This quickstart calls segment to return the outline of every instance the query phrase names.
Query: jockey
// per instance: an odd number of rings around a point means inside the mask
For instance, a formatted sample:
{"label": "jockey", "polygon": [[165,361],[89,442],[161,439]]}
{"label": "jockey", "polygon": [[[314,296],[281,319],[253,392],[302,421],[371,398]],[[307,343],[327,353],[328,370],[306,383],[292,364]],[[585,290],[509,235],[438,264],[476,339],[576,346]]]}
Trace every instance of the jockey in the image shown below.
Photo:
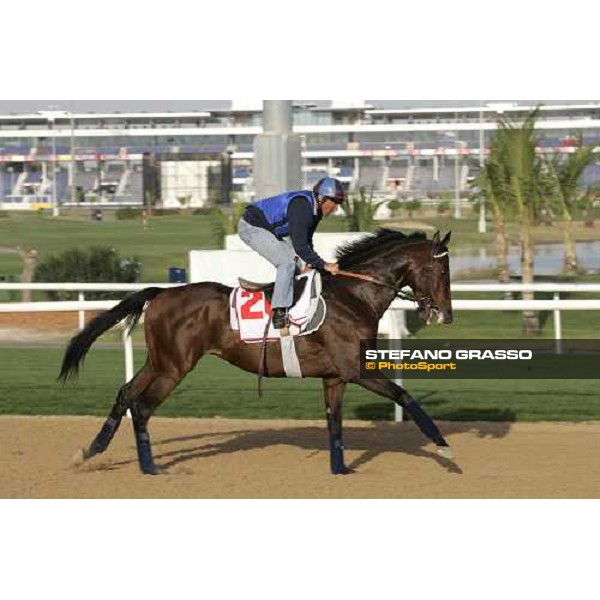
{"label": "jockey", "polygon": [[322,179],[314,186],[312,191],[292,191],[257,201],[248,206],[238,225],[238,236],[249,246],[276,267],[277,271],[272,300],[272,322],[274,329],[288,326],[288,310],[293,302],[293,284],[298,256],[309,267],[336,275],[339,270],[337,262],[327,263],[313,250],[313,233],[323,217],[332,214],[345,199],[345,192],[342,185],[337,179],[327,177]]}

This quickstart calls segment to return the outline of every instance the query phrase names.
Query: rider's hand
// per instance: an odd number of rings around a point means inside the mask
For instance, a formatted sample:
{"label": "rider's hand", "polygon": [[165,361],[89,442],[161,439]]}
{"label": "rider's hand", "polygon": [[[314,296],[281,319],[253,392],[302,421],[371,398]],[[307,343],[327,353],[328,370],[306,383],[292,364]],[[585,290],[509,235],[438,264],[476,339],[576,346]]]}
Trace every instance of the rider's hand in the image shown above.
{"label": "rider's hand", "polygon": [[324,269],[333,275],[337,275],[340,271],[339,266],[337,262],[334,262],[330,263],[325,263]]}
{"label": "rider's hand", "polygon": [[309,265],[305,265],[301,270],[301,274],[304,274],[310,272],[312,269],[313,268]]}

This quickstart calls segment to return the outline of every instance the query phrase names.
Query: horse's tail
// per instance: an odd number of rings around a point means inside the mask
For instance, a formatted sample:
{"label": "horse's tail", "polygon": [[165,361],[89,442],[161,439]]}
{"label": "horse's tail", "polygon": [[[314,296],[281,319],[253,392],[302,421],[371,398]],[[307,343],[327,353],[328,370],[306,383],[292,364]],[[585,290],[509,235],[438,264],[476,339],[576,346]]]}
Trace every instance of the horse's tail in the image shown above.
{"label": "horse's tail", "polygon": [[69,378],[77,378],[80,364],[88,351],[97,338],[119,322],[126,318],[126,326],[131,329],[137,322],[143,313],[145,303],[151,300],[165,290],[166,288],[150,287],[129,296],[113,308],[95,317],[82,331],[72,338],[66,350],[63,360],[60,373],[57,379],[63,383]]}

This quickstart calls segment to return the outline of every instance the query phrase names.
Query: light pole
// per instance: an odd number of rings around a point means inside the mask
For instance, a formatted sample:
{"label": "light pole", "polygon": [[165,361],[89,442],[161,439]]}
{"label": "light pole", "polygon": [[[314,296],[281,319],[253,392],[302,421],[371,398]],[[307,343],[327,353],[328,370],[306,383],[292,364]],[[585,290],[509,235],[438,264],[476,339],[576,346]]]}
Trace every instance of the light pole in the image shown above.
{"label": "light pole", "polygon": [[58,200],[57,195],[56,167],[57,156],[56,155],[56,138],[55,131],[54,120],[52,120],[52,150],[53,158],[52,163],[53,167],[52,172],[52,190],[53,212],[53,216],[55,217],[59,216]]}
{"label": "light pole", "polygon": [[[480,174],[483,170],[484,166],[484,158],[485,142],[483,124],[483,107],[480,105],[480,119],[479,142],[479,158]],[[486,220],[486,213],[485,198],[482,193],[480,196],[480,201],[479,222],[478,229],[479,233],[487,233]]]}
{"label": "light pole", "polygon": [[56,143],[56,133],[55,124],[57,117],[66,115],[66,111],[54,110],[50,110],[46,111],[39,111],[40,114],[48,120],[48,128],[52,127],[52,196],[53,216],[56,217],[60,215],[57,195],[57,166]]}
{"label": "light pole", "polygon": [[458,140],[458,133],[453,131],[448,131],[443,133],[443,135],[454,140],[455,154],[454,177],[455,190],[454,213],[454,219],[461,219],[460,190],[460,181],[459,164],[460,148],[463,146],[464,142]]}
{"label": "light pole", "polygon": [[308,148],[306,135],[300,135],[301,147],[301,151],[302,185],[302,189],[309,189],[309,161],[307,157],[307,150]]}
{"label": "light pole", "polygon": [[460,142],[455,138],[455,194],[454,219],[460,219],[461,217],[460,195],[459,166],[459,146]]}
{"label": "light pole", "polygon": [[71,201],[74,206],[77,201],[76,184],[76,166],[75,155],[74,132],[74,116],[72,106],[69,112],[70,120],[70,169],[69,173],[70,185],[70,191]]}

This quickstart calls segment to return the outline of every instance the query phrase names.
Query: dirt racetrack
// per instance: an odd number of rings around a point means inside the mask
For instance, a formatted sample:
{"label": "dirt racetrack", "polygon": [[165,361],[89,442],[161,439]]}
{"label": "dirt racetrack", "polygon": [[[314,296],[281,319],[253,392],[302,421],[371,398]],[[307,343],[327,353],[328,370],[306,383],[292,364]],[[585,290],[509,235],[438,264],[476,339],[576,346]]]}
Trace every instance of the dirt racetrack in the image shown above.
{"label": "dirt racetrack", "polygon": [[345,430],[346,459],[356,474],[335,477],[329,474],[327,433],[323,421],[265,421],[155,418],[150,422],[156,462],[169,468],[169,474],[153,477],[139,474],[130,422],[124,422],[108,451],[75,468],[70,459],[78,447],[88,445],[103,421],[93,417],[34,417],[4,416],[0,418],[0,497],[8,498],[600,498],[600,454],[597,449],[600,436],[600,423],[475,423],[447,422],[440,425],[455,453],[454,461],[438,456],[412,423],[389,423],[347,422]]}

